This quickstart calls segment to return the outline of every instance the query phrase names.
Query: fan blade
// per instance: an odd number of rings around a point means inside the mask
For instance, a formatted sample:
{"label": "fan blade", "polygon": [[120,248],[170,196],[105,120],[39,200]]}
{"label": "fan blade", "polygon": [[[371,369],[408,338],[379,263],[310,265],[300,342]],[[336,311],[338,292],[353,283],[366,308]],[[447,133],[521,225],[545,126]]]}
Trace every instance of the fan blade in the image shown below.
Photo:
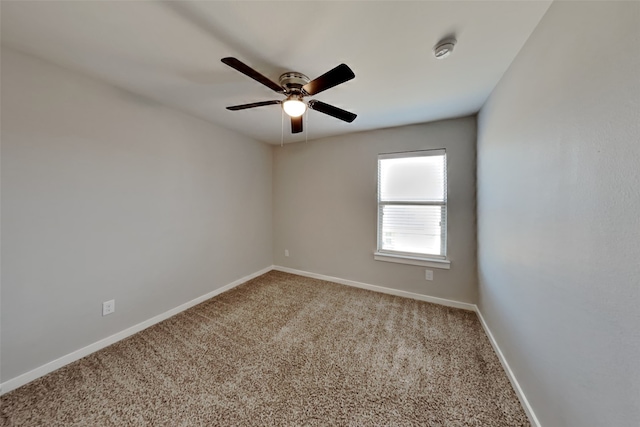
{"label": "fan blade", "polygon": [[303,130],[303,117],[302,115],[298,117],[291,117],[291,132],[295,134],[296,133],[301,133]]}
{"label": "fan blade", "polygon": [[307,102],[309,108],[331,116],[339,119],[349,123],[353,122],[357,116],[356,114],[347,111],[331,105],[315,100],[311,100]]}
{"label": "fan blade", "polygon": [[232,57],[227,57],[220,60],[227,65],[244,74],[268,87],[276,92],[281,93],[283,92],[283,88],[278,84],[274,82],[268,78],[237,59]]}
{"label": "fan blade", "polygon": [[239,105],[227,107],[225,107],[229,110],[234,111],[246,109],[263,106],[279,104],[282,102],[278,100],[270,100],[272,101],[267,101],[259,102],[248,104]]}
{"label": "fan blade", "polygon": [[340,65],[303,86],[302,88],[305,93],[309,95],[314,95],[333,87],[355,78],[355,75],[351,69],[345,64],[340,64]]}

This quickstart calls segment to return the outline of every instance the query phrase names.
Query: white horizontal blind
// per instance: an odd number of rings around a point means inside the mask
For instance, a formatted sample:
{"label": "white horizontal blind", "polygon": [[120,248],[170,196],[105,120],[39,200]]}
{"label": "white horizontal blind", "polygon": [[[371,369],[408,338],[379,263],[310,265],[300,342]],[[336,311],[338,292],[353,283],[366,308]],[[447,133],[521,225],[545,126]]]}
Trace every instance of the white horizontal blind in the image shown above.
{"label": "white horizontal blind", "polygon": [[446,254],[446,155],[444,150],[429,150],[413,152],[386,154],[378,156],[378,252],[384,252],[421,256],[427,255],[444,258]]}

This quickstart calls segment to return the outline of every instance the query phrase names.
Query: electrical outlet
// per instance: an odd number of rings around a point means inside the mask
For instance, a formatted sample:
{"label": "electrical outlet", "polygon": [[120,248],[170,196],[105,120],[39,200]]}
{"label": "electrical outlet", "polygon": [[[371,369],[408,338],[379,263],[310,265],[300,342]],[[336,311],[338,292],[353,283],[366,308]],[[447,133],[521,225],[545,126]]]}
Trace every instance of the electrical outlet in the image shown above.
{"label": "electrical outlet", "polygon": [[284,254],[285,252],[285,257],[289,257],[289,253],[288,249],[285,249]]}
{"label": "electrical outlet", "polygon": [[425,279],[429,281],[432,281],[433,279],[433,271],[431,270],[425,270]]}
{"label": "electrical outlet", "polygon": [[105,316],[111,314],[116,311],[115,310],[115,300],[110,300],[102,303],[102,315]]}

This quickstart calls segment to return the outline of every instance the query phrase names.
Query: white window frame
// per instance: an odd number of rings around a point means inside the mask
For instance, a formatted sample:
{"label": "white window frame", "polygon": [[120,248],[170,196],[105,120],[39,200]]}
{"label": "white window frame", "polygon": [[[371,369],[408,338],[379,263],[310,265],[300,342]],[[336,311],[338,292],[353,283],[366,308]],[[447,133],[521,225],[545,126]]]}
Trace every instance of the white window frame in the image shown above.
{"label": "white window frame", "polygon": [[[448,190],[447,181],[447,158],[445,149],[430,149],[428,150],[413,151],[379,154],[378,158],[377,197],[377,249],[373,256],[375,260],[383,261],[448,269],[450,268],[450,262],[447,258],[447,237],[448,233],[447,214],[447,194]],[[444,173],[444,200],[441,202],[398,201],[388,202],[380,200],[380,161],[387,159],[416,157],[437,156],[444,155],[445,166]],[[441,242],[442,254],[433,254],[411,253],[407,252],[386,250],[382,249],[382,208],[387,205],[432,206],[443,206],[441,222],[443,225],[441,235]]]}

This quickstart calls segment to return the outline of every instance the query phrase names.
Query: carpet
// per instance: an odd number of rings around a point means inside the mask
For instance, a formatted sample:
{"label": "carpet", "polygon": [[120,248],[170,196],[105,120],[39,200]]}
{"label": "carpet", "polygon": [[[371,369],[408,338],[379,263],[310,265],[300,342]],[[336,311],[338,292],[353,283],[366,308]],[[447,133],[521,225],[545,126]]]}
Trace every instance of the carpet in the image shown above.
{"label": "carpet", "polygon": [[470,312],[284,273],[272,271],[0,397],[1,426],[313,426],[529,426],[527,418],[474,312]]}

